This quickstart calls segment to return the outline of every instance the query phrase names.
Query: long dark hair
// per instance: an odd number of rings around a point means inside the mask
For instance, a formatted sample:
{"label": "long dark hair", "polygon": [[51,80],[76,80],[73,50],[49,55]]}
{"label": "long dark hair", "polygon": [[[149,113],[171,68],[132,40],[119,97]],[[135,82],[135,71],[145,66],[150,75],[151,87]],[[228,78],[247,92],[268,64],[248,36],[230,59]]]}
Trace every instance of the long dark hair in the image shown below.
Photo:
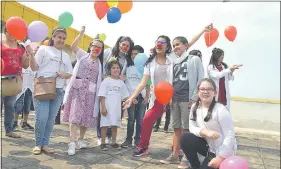
{"label": "long dark hair", "polygon": [[[208,112],[205,118],[204,119],[205,122],[209,121],[211,119],[212,115],[212,113],[213,109],[217,102],[216,103],[215,97],[216,96],[214,96],[212,101],[208,110]],[[196,121],[197,115],[197,110],[199,106],[201,101],[199,97],[198,98],[195,104],[195,105],[192,110],[192,116],[191,120]],[[214,81],[212,79],[208,78],[205,78],[203,79],[198,83],[197,88],[197,92],[198,92],[200,87],[203,81],[204,82],[209,82],[213,87],[216,92],[216,85]]]}
{"label": "long dark hair", "polygon": [[103,63],[104,53],[104,46],[105,46],[103,41],[97,38],[95,38],[89,45],[87,51],[87,53],[90,53],[91,52],[91,48],[94,41],[97,41],[101,43],[102,45],[101,53],[97,56],[99,59],[102,67],[103,67]]}
{"label": "long dark hair", "polygon": [[120,36],[117,41],[115,45],[112,50],[112,56],[118,59],[118,56],[120,51],[119,46],[120,48],[120,43],[125,42],[123,41],[128,41],[130,45],[130,47],[127,54],[125,58],[126,58],[127,63],[127,67],[134,65],[133,60],[131,58],[132,49],[134,45],[134,43],[130,37],[124,36]]}
{"label": "long dark hair", "polygon": [[[164,38],[165,39],[167,44],[167,48],[165,52],[166,55],[171,53],[172,49],[171,41],[169,37],[164,35],[160,35],[157,39],[157,40],[161,38]],[[149,57],[145,64],[146,65],[152,61],[156,56],[157,54],[155,45],[153,49],[153,54]]]}
{"label": "long dark hair", "polygon": [[[222,49],[218,48],[214,48],[212,51],[211,59],[210,60],[209,65],[213,65],[214,68],[218,66],[218,62],[219,56],[220,58],[223,54],[224,56],[224,51]],[[228,67],[226,63],[222,62],[221,64],[223,65],[226,70]]]}
{"label": "long dark hair", "polygon": [[49,42],[49,46],[54,46],[54,42],[52,38],[53,36],[57,36],[55,35],[53,35],[57,32],[62,32],[66,34],[67,35],[66,29],[64,28],[58,27],[56,28],[52,31],[51,39],[50,37]]}
{"label": "long dark hair", "polygon": [[193,55],[198,56],[201,60],[202,58],[202,54],[200,50],[193,50],[189,52],[189,55]]}

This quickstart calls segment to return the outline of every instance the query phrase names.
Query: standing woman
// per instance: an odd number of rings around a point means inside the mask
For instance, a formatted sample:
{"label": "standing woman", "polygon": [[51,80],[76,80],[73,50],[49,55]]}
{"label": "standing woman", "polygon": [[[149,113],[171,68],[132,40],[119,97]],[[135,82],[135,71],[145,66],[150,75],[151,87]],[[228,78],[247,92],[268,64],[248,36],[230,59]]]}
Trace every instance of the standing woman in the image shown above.
{"label": "standing woman", "polygon": [[[1,41],[1,58],[4,62],[5,67],[2,73],[1,72],[1,76],[2,84],[4,79],[13,78],[17,78],[18,75],[22,76],[21,75],[22,66],[26,70],[29,66],[29,59],[28,55],[32,55],[32,50],[30,47],[26,50],[23,45],[18,44],[17,40],[8,33],[6,27],[4,31],[5,37],[6,37],[4,41]],[[20,136],[13,132],[13,125],[14,109],[14,105],[16,101],[17,95],[13,95],[15,96],[1,96],[1,102],[3,102],[4,106],[4,124],[6,135],[6,136],[14,138],[19,138]]]}
{"label": "standing woman", "polygon": [[42,77],[46,78],[51,77],[56,77],[56,99],[41,100],[34,98],[35,110],[36,115],[35,128],[35,147],[33,150],[33,154],[38,155],[43,151],[47,153],[54,153],[54,149],[48,147],[50,138],[53,128],[56,117],[60,106],[63,100],[64,92],[63,88],[66,80],[70,78],[72,73],[72,67],[69,55],[62,50],[65,44],[65,41],[67,37],[67,33],[65,29],[58,27],[52,31],[52,36],[49,42],[49,46],[40,46],[35,56],[32,56],[30,60],[30,66],[33,71],[37,71],[36,77]]}
{"label": "standing woman", "polygon": [[[84,138],[87,128],[96,127],[97,119],[99,111],[99,98],[97,94],[99,90],[102,79],[102,70],[104,43],[98,39],[94,39],[90,44],[87,52],[82,50],[77,47],[78,43],[85,31],[85,27],[83,26],[80,34],[74,41],[71,46],[72,52],[75,54],[77,62],[75,65],[72,78],[68,84],[64,100],[65,104],[64,103],[63,120],[65,122],[69,122],[70,130],[70,140],[68,152],[69,155],[74,155],[75,153],[76,143],[78,148],[86,148],[87,144]],[[78,127],[80,130],[80,136],[77,140],[76,136]]]}
{"label": "standing woman", "polygon": [[227,64],[223,62],[224,56],[224,52],[222,49],[218,48],[214,48],[212,51],[210,62],[207,69],[208,75],[215,83],[218,91],[216,97],[216,101],[224,105],[229,109],[230,109],[230,96],[229,85],[229,81],[234,79],[233,74],[233,72],[237,69],[243,65],[233,65],[233,66],[229,68]]}

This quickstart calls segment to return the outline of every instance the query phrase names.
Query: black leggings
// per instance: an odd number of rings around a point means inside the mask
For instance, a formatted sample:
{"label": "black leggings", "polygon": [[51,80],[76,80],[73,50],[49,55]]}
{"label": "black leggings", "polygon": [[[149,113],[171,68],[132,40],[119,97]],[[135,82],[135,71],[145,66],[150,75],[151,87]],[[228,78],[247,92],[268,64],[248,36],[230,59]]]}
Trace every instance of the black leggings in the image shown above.
{"label": "black leggings", "polygon": [[204,156],[205,157],[207,157],[208,152],[208,148],[209,148],[205,139],[196,136],[192,133],[186,132],[181,136],[180,144],[183,151],[191,165],[193,169],[213,169],[215,168],[208,167],[208,164],[212,158],[216,155],[212,153],[208,153],[213,157],[210,158],[205,158],[201,165],[197,154],[198,153]]}

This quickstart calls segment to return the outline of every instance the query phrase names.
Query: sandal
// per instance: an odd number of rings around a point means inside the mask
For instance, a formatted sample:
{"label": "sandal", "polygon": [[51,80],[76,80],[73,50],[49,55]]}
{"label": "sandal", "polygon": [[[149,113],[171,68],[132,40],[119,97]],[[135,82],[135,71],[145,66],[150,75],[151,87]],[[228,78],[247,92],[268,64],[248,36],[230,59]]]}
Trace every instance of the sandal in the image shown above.
{"label": "sandal", "polygon": [[15,138],[21,138],[21,136],[13,132],[9,132],[11,133],[6,133],[7,138],[8,137]]}
{"label": "sandal", "polygon": [[34,155],[37,155],[41,154],[41,147],[35,146],[37,147],[34,147],[33,151],[32,151]]}
{"label": "sandal", "polygon": [[43,146],[41,149],[42,151],[46,153],[53,154],[55,152],[54,149],[47,146]]}

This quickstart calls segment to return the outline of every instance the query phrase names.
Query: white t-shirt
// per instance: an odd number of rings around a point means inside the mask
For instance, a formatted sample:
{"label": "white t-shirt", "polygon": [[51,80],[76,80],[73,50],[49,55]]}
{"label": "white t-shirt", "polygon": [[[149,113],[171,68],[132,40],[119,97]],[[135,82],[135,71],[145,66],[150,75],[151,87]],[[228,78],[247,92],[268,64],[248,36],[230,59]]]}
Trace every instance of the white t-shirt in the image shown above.
{"label": "white t-shirt", "polygon": [[[59,50],[54,47],[50,46],[43,46],[42,44],[38,50],[35,56],[35,59],[39,67],[37,73],[37,77],[57,77],[56,72],[60,71],[65,73],[72,74],[73,67],[72,69],[72,67],[70,58],[68,54],[63,51]],[[65,84],[66,79],[63,79],[59,77],[56,80],[56,88],[63,88]]]}
{"label": "white t-shirt", "polygon": [[27,90],[25,89],[30,89],[33,94],[34,88],[34,82],[35,72],[32,71],[30,67],[26,68],[28,69],[22,69],[23,81],[23,91]]}
{"label": "white t-shirt", "polygon": [[[126,79],[125,83],[127,87],[130,94],[131,96],[135,90],[140,83],[142,78],[142,76],[137,70],[135,66],[133,65],[134,66],[127,67],[126,72]],[[146,95],[145,89],[141,92],[143,99]]]}
{"label": "white t-shirt", "polygon": [[129,94],[127,88],[125,84],[122,80],[118,79],[114,79],[110,77],[106,77],[102,82],[100,86],[98,96],[102,96],[105,97],[105,105],[108,113],[107,116],[105,116],[101,115],[101,121],[100,126],[103,127],[110,126],[114,126],[121,127],[121,109],[122,109],[121,105],[121,101],[127,97],[129,96]]}

